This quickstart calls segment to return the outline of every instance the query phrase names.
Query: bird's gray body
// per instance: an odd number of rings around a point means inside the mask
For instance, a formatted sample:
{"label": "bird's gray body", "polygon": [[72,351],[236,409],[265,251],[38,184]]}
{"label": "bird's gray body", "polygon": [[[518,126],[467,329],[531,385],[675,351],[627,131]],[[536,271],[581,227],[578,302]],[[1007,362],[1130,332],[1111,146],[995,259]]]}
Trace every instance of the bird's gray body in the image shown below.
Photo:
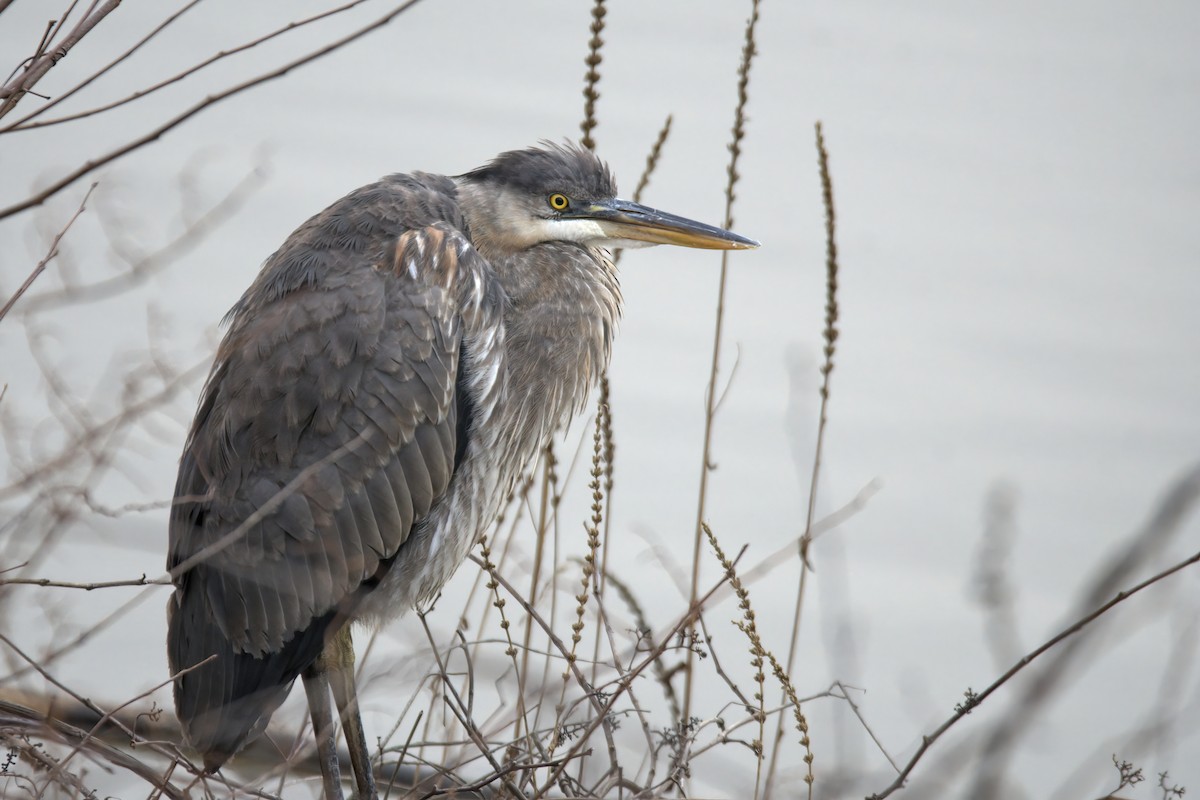
{"label": "bird's gray body", "polygon": [[179,719],[210,771],[218,768],[268,719],[303,673],[322,753],[325,791],[340,794],[327,700],[333,693],[351,749],[360,795],[375,793],[346,651],[353,655],[346,626],[354,619],[389,617],[437,594],[493,519],[520,474],[559,426],[580,408],[607,364],[622,299],[607,247],[666,243],[737,250],[758,244],[733,233],[618,199],[611,173],[591,152],[572,146],[546,145],[502,154],[483,168],[455,177],[426,174],[393,175],[348,195],[299,227],[271,257],[232,311],[182,456],[171,515],[168,565],[177,587],[168,605],[168,649]]}
{"label": "bird's gray body", "polygon": [[[229,757],[283,700],[293,679],[313,661],[333,629],[351,618],[392,616],[437,593],[491,521],[520,472],[561,422],[580,406],[607,362],[620,299],[616,275],[605,251],[568,241],[537,244],[557,270],[551,275],[498,247],[472,245],[473,196],[467,180],[418,173],[391,176],[347,196],[301,226],[266,263],[257,279],[234,307],[182,459],[170,532],[169,568],[181,571],[170,607],[169,654],[173,671],[185,669],[216,653],[218,658],[177,681],[177,707],[189,738],[213,769]],[[599,163],[586,151],[556,148],[550,152],[584,161],[591,175]],[[251,516],[274,501],[279,506],[254,522]]]}

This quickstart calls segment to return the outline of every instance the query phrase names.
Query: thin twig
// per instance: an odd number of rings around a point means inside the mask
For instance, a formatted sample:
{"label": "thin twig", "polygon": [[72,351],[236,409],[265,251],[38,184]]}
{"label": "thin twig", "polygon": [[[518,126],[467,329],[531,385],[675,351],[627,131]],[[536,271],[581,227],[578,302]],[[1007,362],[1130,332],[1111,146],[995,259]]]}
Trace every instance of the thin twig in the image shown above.
{"label": "thin twig", "polygon": [[134,587],[156,585],[169,585],[171,581],[168,577],[149,579],[144,573],[140,578],[102,582],[80,583],[58,581],[47,579],[27,579],[23,578],[7,579],[0,579],[0,586],[15,585],[29,585],[33,586],[76,589],[91,591],[99,589],[119,587]]}
{"label": "thin twig", "polygon": [[[690,605],[695,605],[699,583],[699,572],[704,535],[702,527],[706,509],[708,476],[712,468],[712,435],[715,418],[716,389],[719,372],[719,360],[722,338],[729,252],[722,251],[712,354],[708,387],[705,398],[706,405],[701,468],[698,493],[690,590]],[[755,31],[759,16],[759,0],[752,0],[751,15],[746,26],[744,43],[739,68],[738,95],[730,146],[730,160],[727,170],[726,202],[724,228],[733,228],[733,207],[736,196],[735,190],[739,175],[737,169],[746,122],[745,108],[748,101],[748,88],[751,67],[756,54]],[[693,654],[689,650],[685,675],[684,706],[684,719],[690,718],[691,712],[693,677]]]}
{"label": "thin twig", "polygon": [[[107,719],[129,737],[131,741],[138,741],[139,737],[119,720],[104,711],[89,699],[79,695],[53,676],[44,666],[27,654],[6,636],[0,633],[0,641],[15,653],[47,681],[70,696],[82,705],[97,715]],[[169,758],[176,758],[178,753],[172,753],[169,748],[150,742],[145,742],[145,746]],[[195,774],[200,774],[199,770],[187,762],[186,767]],[[81,741],[86,741],[91,737],[90,733],[84,735]],[[136,762],[140,767],[140,762]]]}
{"label": "thin twig", "polygon": [[[786,668],[788,675],[792,674],[796,661],[802,619],[803,603],[811,567],[809,548],[813,538],[813,527],[830,392],[830,379],[839,331],[837,325],[839,315],[837,293],[839,268],[836,241],[836,218],[827,153],[820,121],[815,124],[816,142],[825,216],[826,250],[826,296],[822,374],[818,428],[810,481],[804,534],[800,538],[799,551],[801,563]],[[768,773],[767,794],[769,798],[778,763],[779,745],[783,734],[782,717],[776,729],[774,748]]]}
{"label": "thin twig", "polygon": [[[701,610],[711,597],[728,579],[723,575],[716,583],[688,609],[641,662],[632,666],[609,694],[608,699],[595,718],[579,736],[565,758],[563,766],[559,767],[535,795],[533,800],[540,800],[561,775],[567,763],[583,749],[591,735],[602,725],[623,693],[627,690],[634,680],[665,652],[680,631],[686,630],[693,625]],[[745,551],[744,547],[732,561],[735,565]]]}
{"label": "thin twig", "polygon": [[419,725],[424,714],[424,710],[420,710],[414,722],[407,738],[397,757],[396,762],[388,782],[386,791],[383,800],[390,800],[390,796],[396,781],[405,756],[411,744],[417,728]]}
{"label": "thin twig", "polygon": [[[88,734],[82,730],[55,718],[45,716],[33,710],[0,698],[0,718],[5,728],[19,730],[23,729],[39,733],[48,729],[68,743],[83,741]],[[107,761],[137,775],[174,800],[185,800],[185,793],[165,780],[153,769],[144,763],[103,742],[91,741],[88,748],[103,756]],[[39,763],[45,769],[52,769],[53,764],[48,760]]]}
{"label": "thin twig", "polygon": [[83,739],[79,741],[67,755],[60,759],[43,789],[48,787],[49,782],[53,777],[53,772],[60,770],[92,740],[101,727],[113,721],[114,715],[138,701],[146,698],[160,689],[172,684],[181,677],[194,671],[218,658],[215,653],[204,660],[177,672],[158,684],[106,712],[96,721]]}
{"label": "thin twig", "polygon": [[65,57],[75,45],[109,14],[120,5],[121,0],[110,0],[88,14],[83,18],[61,43],[48,53],[40,53],[23,72],[0,89],[0,97],[4,100],[0,106],[0,119],[10,112],[16,105],[49,70]]}
{"label": "thin twig", "polygon": [[46,255],[35,267],[16,291],[0,310],[0,320],[1,322],[15,304],[26,292],[44,271],[49,262],[59,254],[58,247],[62,239],[77,219],[81,216],[85,209],[88,201],[98,184],[92,183],[76,211],[54,238]]}
{"label": "thin twig", "polygon": [[22,201],[0,210],[0,220],[37,206],[89,173],[159,138],[201,112],[221,101],[274,79],[278,78],[297,68],[312,62],[349,44],[369,33],[384,26],[416,4],[421,0],[407,0],[375,20],[332,42],[274,69],[214,94],[141,136],[134,139],[103,155],[90,160],[66,175],[52,182],[39,192]]}
{"label": "thin twig", "polygon": [[[28,121],[37,117],[75,94],[110,71],[151,40],[184,14],[199,4],[202,0],[192,0],[188,4],[172,13],[144,37],[115,59],[90,75],[72,88],[62,93],[23,117],[0,129],[1,134],[22,126]],[[72,115],[68,117],[28,126],[28,128],[37,127],[89,115],[92,111]]]}
{"label": "thin twig", "polygon": [[[646,158],[646,162],[632,197],[633,202],[641,202],[644,191],[648,187],[650,179],[657,166],[662,154],[662,150],[669,136],[674,116],[668,114],[663,126],[660,130]],[[624,249],[619,249],[613,253],[613,262],[614,266],[618,265],[624,253]]]}
{"label": "thin twig", "polygon": [[849,687],[839,679],[831,685],[830,690],[836,686],[841,692],[841,699],[845,700],[862,726],[876,746],[896,772],[900,773],[900,768],[867,722],[860,709],[850,696],[849,689],[854,687]]}
{"label": "thin twig", "polygon": [[79,91],[126,59],[201,0],[194,0],[168,17],[153,30],[124,53],[68,91],[8,126],[0,129],[0,134],[16,130],[30,130],[77,120],[105,112],[141,99],[196,74],[216,62],[245,51],[292,31],[351,9],[368,0],[353,0],[341,6],[323,11],[306,18],[290,22],[275,30],[237,46],[219,52],[172,76],[120,99],[98,106],[60,117],[29,123],[35,118]]}

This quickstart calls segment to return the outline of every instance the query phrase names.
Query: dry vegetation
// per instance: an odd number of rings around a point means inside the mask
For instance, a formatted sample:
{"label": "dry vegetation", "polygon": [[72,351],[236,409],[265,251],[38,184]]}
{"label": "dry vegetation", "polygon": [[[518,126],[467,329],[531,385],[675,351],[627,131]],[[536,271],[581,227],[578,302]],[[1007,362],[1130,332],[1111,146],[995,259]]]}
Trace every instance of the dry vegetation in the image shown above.
{"label": "dry vegetation", "polygon": [[[826,521],[814,516],[838,337],[838,259],[831,171],[824,134],[817,125],[814,192],[823,192],[827,217],[826,311],[820,409],[807,516],[786,559],[774,559],[772,579],[796,590],[791,642],[765,642],[756,623],[752,582],[770,571],[728,553],[706,521],[712,423],[718,413],[726,262],[715,304],[714,341],[690,578],[690,604],[649,610],[610,555],[610,503],[620,483],[613,461],[620,429],[603,383],[590,434],[590,470],[564,470],[572,440],[545,451],[465,569],[475,580],[465,600],[441,599],[438,617],[462,620],[450,633],[431,623],[428,608],[417,612],[428,641],[411,656],[421,673],[408,697],[397,697],[390,729],[378,731],[375,768],[387,796],[649,797],[690,795],[691,776],[720,754],[717,770],[738,769],[739,797],[903,796],[905,782],[940,750],[942,737],[1028,666],[1045,664],[1005,714],[988,722],[989,757],[975,767],[974,797],[999,792],[1024,711],[1055,693],[1091,622],[1144,588],[1200,560],[1200,554],[1138,583],[1134,577],[1154,544],[1172,535],[1200,492],[1200,472],[1181,480],[1113,568],[1085,582],[1077,621],[1035,649],[1015,645],[1003,565],[1011,503],[994,498],[979,582],[1000,677],[980,691],[965,688],[963,702],[905,752],[890,752],[873,734],[855,688],[809,686],[797,671],[799,635],[816,540],[858,507],[853,504]],[[319,787],[310,737],[284,719],[236,760],[227,775],[205,777],[180,742],[172,714],[147,697],[92,699],[57,678],[60,667],[145,597],[165,598],[165,575],[99,583],[53,581],[55,553],[97,520],[163,512],[162,499],[109,509],[96,502],[96,488],[121,462],[121,448],[162,424],[156,415],[167,403],[194,396],[207,364],[176,365],[156,349],[153,329],[141,358],[91,391],[73,383],[43,345],[47,321],[129,291],[219,230],[259,181],[253,174],[213,207],[197,212],[167,245],[149,254],[128,250],[114,234],[111,247],[125,265],[117,275],[99,276],[78,253],[54,281],[45,280],[80,217],[96,213],[87,184],[102,166],[129,155],[212,105],[352,42],[403,13],[412,3],[400,3],[357,32],[327,42],[307,55],[238,82],[46,183],[40,190],[0,211],[0,218],[27,214],[57,195],[79,196],[76,212],[50,226],[38,216],[46,257],[17,273],[11,260],[5,264],[0,325],[21,331],[45,388],[13,384],[1,396],[7,465],[0,488],[0,609],[8,620],[35,604],[86,603],[92,591],[124,592],[122,603],[103,625],[55,637],[53,647],[33,652],[0,627],[0,794],[6,797],[183,796],[293,796]],[[36,93],[49,70],[72,70],[71,50],[83,37],[101,37],[120,11],[118,2],[65,3],[27,57],[3,54],[12,73],[0,90],[0,149],[18,132],[77,123],[145,98],[222,60],[236,49],[216,54],[187,73],[150,81],[138,95],[105,102],[87,112],[53,118],[55,106],[115,65],[77,77],[78,87],[51,100]],[[804,710],[817,702],[843,704],[878,746],[858,775],[822,763],[822,732],[811,728]],[[733,103],[725,226],[732,227],[754,60],[758,2],[751,2]],[[594,3],[586,59],[583,143],[596,147],[606,7]],[[587,520],[560,519],[558,506],[569,481],[586,481],[592,502]],[[733,593],[741,639],[711,633],[730,621],[710,607]],[[243,50],[322,22],[355,2],[241,44]],[[1138,767],[1114,757],[1117,797],[1144,779]],[[670,134],[670,117],[650,151],[637,194],[646,186]],[[26,407],[39,402],[51,411],[34,438],[21,421]],[[145,44],[169,25],[184,25],[192,0],[146,34]],[[720,580],[706,585],[700,579],[704,559],[720,562]],[[699,675],[717,678],[723,693],[697,693]],[[517,540],[535,543],[531,562],[512,557]],[[1165,799],[1184,795],[1163,773],[1157,782]],[[366,645],[367,685],[380,676]],[[0,27],[11,1],[0,0]]]}

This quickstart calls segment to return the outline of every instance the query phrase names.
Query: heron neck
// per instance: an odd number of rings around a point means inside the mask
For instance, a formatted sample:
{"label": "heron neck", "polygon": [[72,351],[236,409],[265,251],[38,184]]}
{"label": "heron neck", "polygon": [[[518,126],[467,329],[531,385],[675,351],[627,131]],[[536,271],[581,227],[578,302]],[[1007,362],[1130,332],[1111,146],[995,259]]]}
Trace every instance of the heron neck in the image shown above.
{"label": "heron neck", "polygon": [[493,265],[506,294],[505,316],[508,388],[516,406],[539,405],[546,413],[522,416],[525,420],[535,417],[543,430],[527,432],[537,441],[543,441],[572,414],[580,411],[590,390],[607,367],[621,307],[621,296],[616,271],[605,251],[567,243],[544,243]]}

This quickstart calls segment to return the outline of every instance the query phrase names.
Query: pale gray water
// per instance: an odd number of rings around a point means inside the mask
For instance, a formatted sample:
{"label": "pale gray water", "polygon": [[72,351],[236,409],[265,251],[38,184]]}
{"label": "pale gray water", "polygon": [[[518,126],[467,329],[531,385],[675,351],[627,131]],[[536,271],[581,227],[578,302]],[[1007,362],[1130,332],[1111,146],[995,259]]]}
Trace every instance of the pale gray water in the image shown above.
{"label": "pale gray water", "polygon": [[[1022,642],[1029,649],[1063,625],[1081,582],[1143,520],[1166,486],[1200,455],[1200,161],[1200,6],[1185,1],[1138,8],[1124,3],[763,3],[735,228],[764,242],[762,250],[731,257],[723,366],[740,363],[717,424],[709,520],[729,551],[748,541],[751,565],[802,531],[816,412],[825,247],[811,123],[825,122],[838,206],[842,312],[820,510],[839,507],[875,478],[884,486],[860,515],[814,547],[815,576],[798,680],[803,693],[822,691],[835,676],[868,689],[861,706],[889,750],[900,757],[949,713],[967,685],[979,690],[996,676],[970,592],[986,492],[999,479],[1016,487],[1019,532],[1011,563]],[[272,176],[235,221],[135,296],[54,317],[58,353],[70,373],[108,408],[117,392],[109,363],[131,364],[147,346],[146,304],[172,320],[153,340],[172,362],[191,364],[210,352],[217,322],[266,256],[295,225],[346,191],[392,170],[465,171],[505,148],[577,134],[587,19],[585,4],[427,2],[357,46],[221,105],[101,173],[96,204],[120,209],[129,239],[145,250],[179,229],[177,173],[199,162],[202,196],[210,203],[267,154]],[[650,534],[689,563],[719,257],[663,248],[632,253],[622,262],[626,312],[612,370],[619,453],[614,522],[622,569],[672,614],[682,602],[643,549]],[[714,222],[721,220],[727,141],[746,3],[612,4],[596,141],[630,193],[664,115],[675,114],[672,138],[645,199],[651,205]],[[1166,704],[1183,714],[1165,749],[1142,753],[1126,734],[1155,710],[1171,643],[1198,610],[1196,575],[1185,573],[1141,599],[1107,632],[1103,654],[1035,719],[1010,773],[1028,797],[1045,797],[1081,767],[1064,796],[1096,796],[1112,787],[1111,752],[1200,790],[1194,670]],[[193,102],[211,87],[302,50],[305,33],[112,118],[82,136],[68,128],[0,139],[0,205]],[[208,3],[129,71],[96,84],[96,98],[143,84],[146,70],[172,70],[322,4]],[[100,680],[105,698],[127,698],[165,676],[160,593],[136,616],[61,670],[67,679]],[[196,386],[126,445],[126,476],[106,482],[107,504],[167,496]],[[159,572],[164,529],[161,513],[103,526],[102,547],[76,566],[46,566],[38,575],[98,580]],[[46,250],[34,227],[53,234],[80,201],[83,182],[41,210],[1,223],[4,297]],[[34,423],[46,413],[21,330],[11,318],[0,326],[6,413]],[[840,707],[812,706],[817,767],[834,759],[834,716],[849,730],[846,758],[884,777],[886,764]],[[797,566],[785,565],[753,595],[771,648],[785,651]],[[93,59],[139,35],[154,8],[128,2],[70,59]],[[24,0],[0,15],[0,52],[6,65],[38,35],[48,4]],[[93,219],[84,218],[65,245],[85,276],[112,270]],[[16,603],[64,605],[81,626],[111,597],[77,597],[26,588]],[[743,754],[700,779],[717,792],[736,793],[749,758]],[[1200,526],[1189,522],[1159,566],[1197,550]],[[834,659],[835,621],[851,623],[857,650],[848,661]],[[562,519],[569,537],[586,514],[580,482]],[[983,730],[1012,692],[963,723],[960,734]],[[732,603],[711,615],[720,636],[735,641]],[[39,631],[24,622],[16,629],[35,652]],[[1129,797],[1158,796],[1144,785]],[[56,285],[53,266],[39,288]]]}

